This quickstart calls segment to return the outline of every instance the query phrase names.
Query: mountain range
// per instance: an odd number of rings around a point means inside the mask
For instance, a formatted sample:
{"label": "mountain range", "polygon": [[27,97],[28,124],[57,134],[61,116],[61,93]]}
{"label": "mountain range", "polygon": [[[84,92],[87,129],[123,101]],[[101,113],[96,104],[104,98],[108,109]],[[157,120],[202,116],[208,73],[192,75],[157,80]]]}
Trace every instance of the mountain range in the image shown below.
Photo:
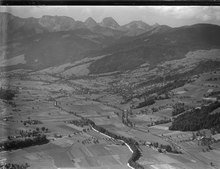
{"label": "mountain range", "polygon": [[83,22],[81,21],[77,21],[70,17],[64,16],[53,16],[45,15],[40,18],[32,18],[34,17],[26,18],[20,18],[13,15],[9,13],[0,13],[1,32],[5,32],[7,27],[7,34],[13,34],[13,38],[18,38],[25,35],[24,32],[26,32],[28,37],[29,35],[49,32],[70,31],[81,29],[88,29],[94,31],[97,29],[103,30],[98,33],[108,36],[112,36],[116,34],[122,36],[125,34],[128,35],[136,35],[147,31],[155,27],[155,25],[150,26],[142,21],[133,21],[125,25],[120,26],[112,17],[107,17],[103,19],[99,24],[94,19],[90,17]]}
{"label": "mountain range", "polygon": [[220,39],[216,37],[220,36],[220,26],[209,24],[198,24],[173,28],[166,25],[160,25],[158,24],[150,25],[142,21],[133,21],[124,25],[120,25],[111,17],[106,17],[99,23],[90,17],[84,21],[77,21],[70,17],[62,16],[51,16],[47,15],[40,18],[21,18],[8,13],[0,13],[0,36],[2,37],[0,43],[0,67],[9,69],[26,68],[34,70],[44,69],[49,67],[56,66],[67,63],[73,63],[85,58],[90,58],[98,56],[107,56],[96,60],[90,64],[88,68],[92,74],[113,72],[114,71],[124,71],[134,69],[145,63],[154,66],[162,62],[185,57],[187,52],[196,50],[220,48]]}

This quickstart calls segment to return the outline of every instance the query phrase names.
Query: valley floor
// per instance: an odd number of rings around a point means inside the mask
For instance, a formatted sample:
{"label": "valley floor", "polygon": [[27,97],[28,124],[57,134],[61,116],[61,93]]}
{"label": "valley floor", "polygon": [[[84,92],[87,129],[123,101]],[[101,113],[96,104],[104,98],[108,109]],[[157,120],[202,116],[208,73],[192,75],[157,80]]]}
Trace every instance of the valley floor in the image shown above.
{"label": "valley floor", "polygon": [[[6,161],[9,163],[28,163],[31,169],[96,169],[130,169],[127,163],[132,154],[127,146],[123,145],[118,141],[107,137],[95,131],[86,125],[78,125],[71,121],[80,121],[79,115],[85,118],[90,119],[100,126],[118,135],[135,139],[139,143],[142,156],[137,162],[142,165],[146,169],[209,169],[220,168],[220,163],[218,159],[220,152],[220,146],[219,142],[212,144],[213,150],[203,150],[207,147],[200,146],[196,140],[189,140],[192,136],[192,132],[173,131],[169,130],[170,123],[148,126],[153,121],[171,117],[171,108],[167,107],[154,113],[139,114],[142,109],[134,109],[133,115],[129,115],[129,119],[136,125],[131,128],[122,123],[122,116],[123,110],[128,108],[130,103],[125,104],[121,104],[121,96],[113,94],[103,91],[95,93],[86,93],[84,86],[89,85],[95,85],[87,80],[64,81],[56,77],[42,75],[32,75],[31,78],[27,77],[25,79],[13,78],[11,88],[15,88],[19,91],[13,101],[14,104],[8,103],[1,101],[1,106],[0,137],[1,141],[6,140],[8,136],[18,136],[20,131],[31,131],[45,127],[49,131],[44,133],[50,141],[48,144],[40,145],[9,151],[0,151],[0,157],[2,162]],[[189,95],[194,97],[201,98],[202,92],[210,88],[215,88],[200,82],[208,75],[204,74],[197,81],[174,90],[177,94],[172,98],[165,100],[159,100],[154,105],[160,105],[181,101],[191,101],[186,97]],[[182,152],[182,154],[168,153],[170,152],[159,153],[157,148],[148,145],[155,142],[165,145],[169,145]],[[37,124],[23,124],[28,120],[37,120],[42,123]],[[34,76],[41,79],[34,79]],[[9,114],[12,118],[7,117]],[[198,88],[199,84],[202,87]]]}

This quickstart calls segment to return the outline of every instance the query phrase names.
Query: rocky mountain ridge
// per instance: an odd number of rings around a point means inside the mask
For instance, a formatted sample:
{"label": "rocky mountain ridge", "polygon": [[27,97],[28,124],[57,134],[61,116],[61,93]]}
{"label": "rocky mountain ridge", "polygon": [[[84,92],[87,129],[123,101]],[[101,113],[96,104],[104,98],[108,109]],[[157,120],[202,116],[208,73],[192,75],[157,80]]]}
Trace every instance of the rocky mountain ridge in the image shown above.
{"label": "rocky mountain ridge", "polygon": [[[79,29],[88,29],[92,31],[96,29],[101,30],[100,34],[111,36],[115,36],[115,34],[117,38],[119,33],[120,35],[119,37],[123,36],[124,34],[129,35],[136,35],[144,32],[149,30],[149,29],[154,27],[155,25],[150,26],[142,21],[136,21],[129,23],[125,25],[119,25],[112,17],[108,17],[104,18],[103,19],[100,23],[97,23],[94,19],[90,17],[88,18],[84,21],[78,21],[70,17],[64,16],[53,16],[45,15],[40,18],[32,18],[34,17],[26,18],[21,18],[13,15],[9,13],[3,12],[5,13],[0,13],[0,33],[2,34],[6,32],[7,30],[7,33],[13,33],[14,38],[17,35],[19,38],[23,32],[28,32],[28,36],[29,35],[37,33],[54,32],[65,31],[71,31]],[[105,31],[112,32],[107,34],[102,32],[107,32]],[[128,33],[131,31],[133,33]],[[139,30],[141,29],[142,31]]]}

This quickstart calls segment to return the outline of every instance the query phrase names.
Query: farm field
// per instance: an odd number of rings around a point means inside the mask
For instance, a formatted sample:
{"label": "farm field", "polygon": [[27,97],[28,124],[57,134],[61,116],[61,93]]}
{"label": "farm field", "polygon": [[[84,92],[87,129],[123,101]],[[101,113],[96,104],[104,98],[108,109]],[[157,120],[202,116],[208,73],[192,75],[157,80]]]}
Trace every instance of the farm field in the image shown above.
{"label": "farm field", "polygon": [[[1,119],[0,140],[3,141],[7,140],[9,136],[17,136],[23,132],[39,131],[47,136],[50,143],[39,145],[8,151],[0,151],[0,158],[15,163],[28,163],[31,169],[120,169],[127,169],[131,168],[127,164],[132,154],[128,147],[120,142],[103,135],[92,129],[90,125],[81,122],[82,118],[91,120],[98,126],[103,128],[116,135],[134,139],[138,142],[141,154],[140,160],[136,161],[146,169],[215,169],[220,167],[218,157],[220,153],[218,142],[211,144],[212,149],[207,150],[207,146],[200,145],[198,140],[191,140],[196,131],[175,131],[169,129],[173,121],[173,117],[174,105],[183,103],[190,108],[200,107],[203,102],[208,103],[205,96],[213,92],[219,92],[218,81],[206,80],[219,77],[220,71],[201,74],[193,81],[171,90],[169,98],[155,100],[154,104],[139,108],[135,108],[131,106],[137,104],[143,100],[137,98],[122,104],[124,98],[119,93],[109,92],[111,86],[109,82],[113,83],[114,79],[112,75],[104,77],[98,77],[91,80],[86,79],[73,81],[74,80],[64,81],[58,77],[48,74],[32,73],[33,76],[25,76],[25,79],[15,76],[12,80],[10,88],[18,91],[12,101],[8,102],[0,102]],[[165,145],[182,152],[181,154],[169,152],[159,152],[158,147],[150,146],[149,143],[154,144]],[[127,122],[131,122],[133,126],[126,124],[124,112],[129,112],[127,115]],[[219,107],[211,113],[215,114],[219,112]],[[165,123],[156,123],[156,122],[165,120]],[[218,138],[216,133],[212,136]],[[7,110],[3,108],[7,105]],[[214,164],[213,168],[210,163]],[[124,79],[128,78],[124,75]]]}

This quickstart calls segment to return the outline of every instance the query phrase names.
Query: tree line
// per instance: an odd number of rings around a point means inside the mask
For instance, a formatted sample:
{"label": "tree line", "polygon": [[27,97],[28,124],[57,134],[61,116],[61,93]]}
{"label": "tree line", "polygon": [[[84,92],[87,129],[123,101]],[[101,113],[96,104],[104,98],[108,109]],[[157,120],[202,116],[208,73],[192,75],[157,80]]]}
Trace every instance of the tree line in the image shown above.
{"label": "tree line", "polygon": [[216,102],[210,104],[206,106],[202,106],[201,109],[195,109],[195,108],[187,112],[176,117],[169,128],[171,130],[191,131],[195,131],[203,129],[209,129],[217,127],[219,128],[220,122],[220,116],[219,112],[215,113],[216,114],[212,114],[210,113],[219,107],[220,107],[220,102],[216,101]]}
{"label": "tree line", "polygon": [[47,144],[49,141],[46,137],[46,135],[40,134],[37,136],[32,138],[18,139],[7,140],[1,143],[0,144],[1,150],[9,151],[10,150],[14,150],[27,147],[37,145]]}
{"label": "tree line", "polygon": [[179,80],[175,80],[166,84],[167,85],[155,87],[152,89],[148,90],[145,92],[144,92],[140,95],[138,95],[138,97],[142,97],[143,96],[152,94],[156,93],[158,96],[162,94],[167,93],[172,90],[176,88],[184,86],[189,80],[185,79],[181,79]]}
{"label": "tree line", "polygon": [[[163,86],[154,87],[153,89],[148,90],[144,92],[140,95],[137,96],[137,98],[143,97],[143,96],[147,96],[148,94],[148,97],[144,97],[145,98],[144,101],[139,103],[135,108],[140,108],[151,105],[155,103],[155,100],[159,100],[169,98],[168,93],[172,90],[176,88],[180,87],[184,85],[189,81],[185,79],[181,79],[183,80],[176,80],[172,82],[170,82],[167,84]],[[163,94],[165,94],[165,98],[164,98],[161,96],[159,96]],[[154,95],[151,94],[156,94]],[[150,95],[152,96],[149,96]]]}
{"label": "tree line", "polygon": [[146,99],[142,102],[141,102],[135,107],[136,109],[141,108],[147,106],[149,106],[155,103],[155,98],[153,97],[147,97],[149,98],[144,98]]}
{"label": "tree line", "polygon": [[174,105],[173,106],[172,116],[175,116],[182,113],[186,110],[185,105],[184,103],[177,103]]}
{"label": "tree line", "polygon": [[7,100],[12,100],[15,96],[16,91],[12,90],[6,89],[1,88],[0,91],[0,99]]}
{"label": "tree line", "polygon": [[3,167],[3,169],[26,169],[30,167],[31,166],[27,163],[23,164],[7,163],[1,166],[0,164],[0,167]]}

